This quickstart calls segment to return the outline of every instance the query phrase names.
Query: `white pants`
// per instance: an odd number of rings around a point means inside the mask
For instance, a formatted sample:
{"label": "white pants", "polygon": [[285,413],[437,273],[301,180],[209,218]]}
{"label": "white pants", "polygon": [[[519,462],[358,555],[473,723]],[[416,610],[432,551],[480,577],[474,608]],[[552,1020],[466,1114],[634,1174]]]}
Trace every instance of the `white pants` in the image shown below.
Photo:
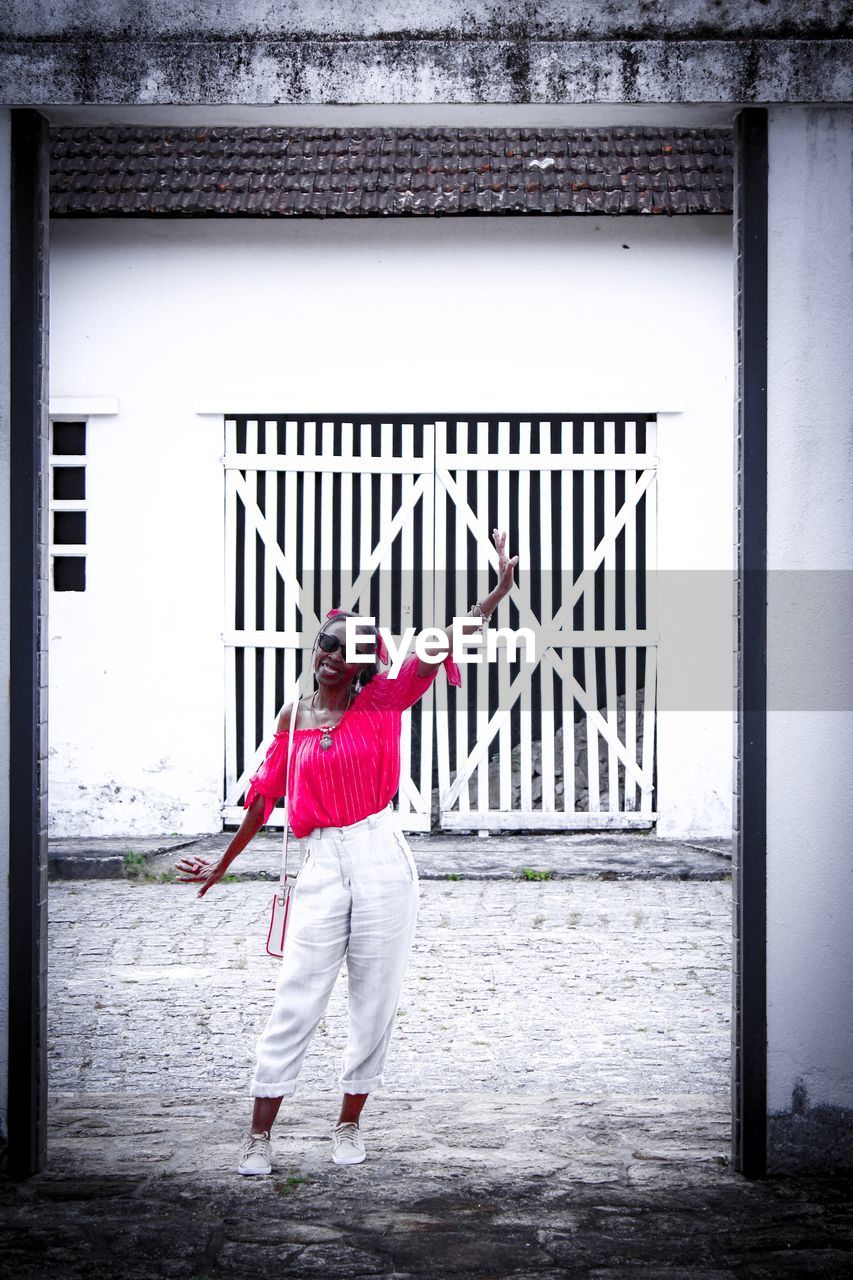
{"label": "white pants", "polygon": [[393,1031],[402,984],[414,934],[419,898],[418,875],[411,850],[391,806],[351,826],[317,828],[301,841],[304,857],[293,891],[274,1006],[256,1047],[257,1064],[249,1091],[252,1097],[276,1097],[292,1095],[307,1048],[326,1007],[345,956],[348,976],[349,1034],[338,1084],[344,1093],[369,1093],[382,1084],[384,1063]]}

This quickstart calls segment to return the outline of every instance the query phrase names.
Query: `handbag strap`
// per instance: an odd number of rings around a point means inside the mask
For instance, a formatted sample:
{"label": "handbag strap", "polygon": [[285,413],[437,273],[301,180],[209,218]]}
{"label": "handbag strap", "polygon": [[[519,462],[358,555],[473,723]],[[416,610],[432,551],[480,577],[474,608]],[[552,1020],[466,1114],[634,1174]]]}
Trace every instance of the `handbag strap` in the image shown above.
{"label": "handbag strap", "polygon": [[298,709],[301,696],[299,688],[298,680],[291,711],[288,739],[285,800],[284,805],[284,822],[282,864],[280,879],[281,893],[285,893],[287,882],[287,865],[289,822],[289,805],[291,790],[291,777],[293,758],[292,747],[295,724],[298,717]]}

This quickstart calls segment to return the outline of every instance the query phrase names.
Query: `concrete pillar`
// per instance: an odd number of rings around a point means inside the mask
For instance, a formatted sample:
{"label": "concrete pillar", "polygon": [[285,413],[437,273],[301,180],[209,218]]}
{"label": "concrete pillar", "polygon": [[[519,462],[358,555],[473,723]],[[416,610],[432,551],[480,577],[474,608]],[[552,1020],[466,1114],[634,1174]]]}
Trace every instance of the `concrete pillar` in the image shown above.
{"label": "concrete pillar", "polygon": [[853,969],[853,875],[850,844],[853,825],[853,409],[853,258],[851,254],[853,115],[851,108],[778,107],[769,111],[768,237],[767,786],[767,1050],[768,1169],[829,1167],[853,1156],[853,998],[848,977]]}
{"label": "concrete pillar", "polygon": [[8,767],[9,951],[8,1169],[14,1176],[27,1175],[43,1167],[46,1158],[47,1054],[46,1050],[47,940],[47,513],[44,485],[47,473],[48,177],[48,131],[46,119],[35,111],[17,111],[11,118],[11,198],[9,287],[11,326],[9,337],[9,541],[15,555],[9,561],[9,763]]}
{"label": "concrete pillar", "polygon": [[7,1091],[9,1010],[9,805],[10,726],[9,713],[10,645],[9,615],[10,563],[9,487],[10,481],[10,201],[11,163],[10,110],[0,107],[0,602],[0,689],[4,690],[0,705],[0,1141],[5,1142],[8,1134],[8,1095]]}

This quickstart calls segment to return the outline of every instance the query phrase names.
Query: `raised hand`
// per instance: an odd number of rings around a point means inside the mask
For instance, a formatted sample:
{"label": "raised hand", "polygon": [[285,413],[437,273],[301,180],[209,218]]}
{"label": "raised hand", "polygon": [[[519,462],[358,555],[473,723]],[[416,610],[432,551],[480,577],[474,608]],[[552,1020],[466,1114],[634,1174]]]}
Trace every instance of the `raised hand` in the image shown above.
{"label": "raised hand", "polygon": [[499,556],[498,577],[499,575],[498,589],[502,595],[506,595],[513,585],[515,568],[518,563],[518,555],[508,558],[505,553],[507,533],[496,528],[492,532],[492,537]]}

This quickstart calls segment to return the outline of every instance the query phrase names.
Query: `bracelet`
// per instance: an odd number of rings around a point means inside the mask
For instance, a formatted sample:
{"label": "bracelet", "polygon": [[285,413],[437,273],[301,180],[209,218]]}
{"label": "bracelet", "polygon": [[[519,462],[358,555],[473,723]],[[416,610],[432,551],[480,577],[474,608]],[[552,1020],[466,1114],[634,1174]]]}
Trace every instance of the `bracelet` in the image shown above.
{"label": "bracelet", "polygon": [[491,613],[486,613],[482,608],[479,602],[475,602],[468,611],[473,614],[476,610],[476,615],[483,619],[483,621],[487,623],[491,617]]}

